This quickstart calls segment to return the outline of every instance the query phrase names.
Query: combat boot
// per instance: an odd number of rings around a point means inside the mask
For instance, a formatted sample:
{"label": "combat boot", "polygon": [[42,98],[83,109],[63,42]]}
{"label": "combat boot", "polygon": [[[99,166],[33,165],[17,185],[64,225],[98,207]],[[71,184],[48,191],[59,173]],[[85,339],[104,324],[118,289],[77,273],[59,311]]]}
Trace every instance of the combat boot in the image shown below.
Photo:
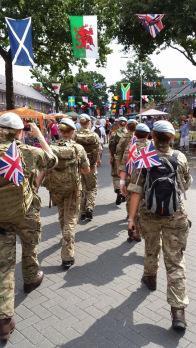
{"label": "combat boot", "polygon": [[157,287],[156,276],[157,275],[150,276],[146,276],[144,274],[141,280],[147,287],[149,290],[154,291],[155,291]]}
{"label": "combat boot", "polygon": [[7,341],[9,338],[11,333],[14,331],[15,327],[15,322],[13,318],[6,318],[4,319],[0,319],[0,340],[3,341]]}
{"label": "combat boot", "polygon": [[82,213],[80,217],[80,221],[85,221],[86,219],[86,213]]}
{"label": "combat boot", "polygon": [[44,275],[43,271],[38,271],[38,272],[33,282],[28,284],[26,283],[24,283],[24,291],[25,293],[29,293],[36,289],[41,283],[43,279]]}
{"label": "combat boot", "polygon": [[185,309],[183,308],[179,308],[171,307],[172,326],[174,330],[185,330],[187,325],[185,318]]}
{"label": "combat boot", "polygon": [[122,196],[119,189],[118,188],[115,192],[117,193],[116,201],[116,205],[120,205],[122,202]]}
{"label": "combat boot", "polygon": [[88,208],[86,212],[86,217],[88,220],[92,220],[93,218],[93,210]]}
{"label": "combat boot", "polygon": [[64,270],[68,270],[73,264],[74,266],[75,260],[74,258],[71,260],[66,261],[62,260],[62,267]]}

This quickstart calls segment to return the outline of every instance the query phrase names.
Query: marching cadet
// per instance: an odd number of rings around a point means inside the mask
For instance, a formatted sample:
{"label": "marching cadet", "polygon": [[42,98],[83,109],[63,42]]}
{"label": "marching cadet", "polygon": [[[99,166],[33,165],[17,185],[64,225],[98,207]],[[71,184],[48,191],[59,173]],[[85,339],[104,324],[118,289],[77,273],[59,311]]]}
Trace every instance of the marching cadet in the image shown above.
{"label": "marching cadet", "polygon": [[136,212],[137,212],[140,200],[140,222],[142,234],[145,244],[144,271],[142,281],[150,291],[156,290],[157,282],[157,273],[159,262],[160,251],[162,246],[163,256],[167,274],[167,301],[171,307],[172,327],[177,330],[185,330],[187,325],[185,318],[185,308],[188,304],[188,299],[185,281],[185,266],[184,253],[186,246],[189,228],[189,222],[184,207],[181,195],[189,188],[192,180],[187,160],[182,152],[170,148],[170,143],[174,140],[175,132],[172,123],[162,120],[154,123],[152,136],[159,157],[160,165],[146,170],[139,177],[137,170],[133,170],[131,178],[130,189],[132,192],[130,200],[130,205],[128,225],[130,229],[134,228]]}
{"label": "marching cadet", "polygon": [[43,184],[49,191],[54,205],[57,205],[59,214],[59,219],[63,236],[61,253],[62,263],[63,270],[69,269],[75,262],[74,254],[75,244],[75,229],[77,224],[80,207],[81,193],[81,175],[88,175],[90,171],[89,162],[84,148],[73,140],[76,127],[73,121],[67,117],[61,120],[59,127],[61,138],[58,144],[51,146],[51,149],[58,158],[58,165],[52,170],[47,172]]}
{"label": "marching cadet", "polygon": [[117,195],[116,200],[116,205],[120,205],[121,203],[125,201],[125,199],[122,195],[120,191],[120,178],[118,174],[118,171],[116,157],[117,146],[120,140],[124,135],[127,131],[126,127],[127,123],[127,119],[123,116],[118,118],[118,127],[116,130],[111,132],[111,135],[109,141],[110,160],[111,166],[111,174],[113,179],[113,183],[114,191]]}
{"label": "marching cadet", "polygon": [[91,131],[91,119],[89,115],[85,114],[81,114],[80,119],[81,128],[79,130],[76,134],[76,138],[75,139],[77,143],[83,146],[87,154],[90,164],[90,173],[87,175],[82,175],[82,186],[81,209],[81,221],[92,220],[93,216],[93,213],[95,205],[95,201],[97,193],[97,168],[100,164],[100,141],[99,137],[95,132]]}
{"label": "marching cadet", "polygon": [[[37,256],[38,251],[37,249],[41,234],[40,209],[40,200],[36,193],[35,175],[37,170],[45,170],[54,167],[57,162],[57,158],[52,152],[39,129],[35,124],[30,124],[32,135],[39,140],[42,149],[37,148],[27,145],[21,144],[22,135],[24,126],[22,121],[18,115],[10,112],[7,112],[0,117],[0,166],[1,170],[0,183],[0,206],[4,208],[0,210],[0,340],[8,340],[10,333],[15,329],[15,323],[13,319],[14,311],[14,289],[15,285],[14,276],[16,260],[16,234],[20,237],[22,249],[22,270],[24,282],[24,292],[29,293],[35,289],[41,284],[44,274],[39,269],[39,264]],[[7,170],[9,164],[9,171]]]}

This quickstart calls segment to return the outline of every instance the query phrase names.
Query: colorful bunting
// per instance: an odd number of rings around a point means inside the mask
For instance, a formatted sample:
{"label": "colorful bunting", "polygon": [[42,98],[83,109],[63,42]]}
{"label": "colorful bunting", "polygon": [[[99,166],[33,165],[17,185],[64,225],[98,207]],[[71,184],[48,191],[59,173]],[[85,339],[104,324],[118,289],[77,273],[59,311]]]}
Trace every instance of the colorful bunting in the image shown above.
{"label": "colorful bunting", "polygon": [[77,58],[98,58],[98,51],[97,28],[97,16],[70,16],[71,34],[72,38],[73,50],[74,56]]}
{"label": "colorful bunting", "polygon": [[59,95],[61,86],[61,83],[52,83],[52,89],[55,93],[55,94]]}
{"label": "colorful bunting", "polygon": [[84,103],[88,103],[88,97],[86,96],[82,96],[82,100]]}
{"label": "colorful bunting", "polygon": [[89,89],[87,84],[78,83],[78,88],[87,93],[89,92]]}
{"label": "colorful bunting", "polygon": [[70,107],[74,107],[75,105],[75,96],[68,96],[68,106]]}

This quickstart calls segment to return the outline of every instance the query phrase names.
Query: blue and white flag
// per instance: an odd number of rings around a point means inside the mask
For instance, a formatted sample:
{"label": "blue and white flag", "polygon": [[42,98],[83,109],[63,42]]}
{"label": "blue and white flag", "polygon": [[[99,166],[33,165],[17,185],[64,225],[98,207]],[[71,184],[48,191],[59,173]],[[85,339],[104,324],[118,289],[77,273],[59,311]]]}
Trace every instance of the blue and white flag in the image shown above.
{"label": "blue and white flag", "polygon": [[31,17],[20,20],[6,17],[5,19],[7,25],[9,38],[13,64],[17,65],[26,66],[32,66],[34,63],[33,59],[32,38],[32,30]]}

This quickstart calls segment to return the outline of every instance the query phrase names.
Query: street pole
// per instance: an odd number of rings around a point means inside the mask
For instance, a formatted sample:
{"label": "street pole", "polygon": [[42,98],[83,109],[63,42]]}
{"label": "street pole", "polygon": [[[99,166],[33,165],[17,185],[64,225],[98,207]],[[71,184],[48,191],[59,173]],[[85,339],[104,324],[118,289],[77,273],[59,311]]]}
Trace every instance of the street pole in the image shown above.
{"label": "street pole", "polygon": [[142,111],[142,82],[143,80],[142,75],[143,71],[142,73],[142,69],[141,67],[140,74],[140,114]]}

